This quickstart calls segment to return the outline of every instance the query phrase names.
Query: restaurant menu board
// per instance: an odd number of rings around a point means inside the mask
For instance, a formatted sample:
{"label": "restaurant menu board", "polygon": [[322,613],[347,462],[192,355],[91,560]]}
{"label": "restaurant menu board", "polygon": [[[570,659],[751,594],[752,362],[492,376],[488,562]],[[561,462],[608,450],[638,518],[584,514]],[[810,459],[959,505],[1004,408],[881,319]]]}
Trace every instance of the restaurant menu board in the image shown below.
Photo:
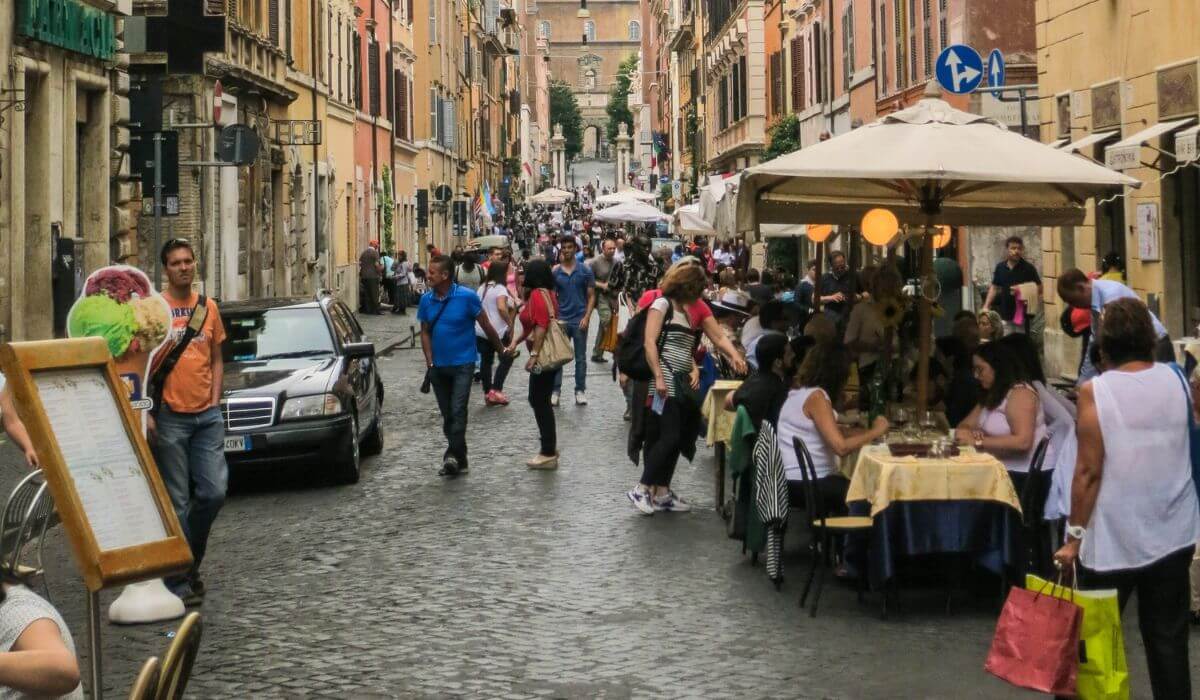
{"label": "restaurant menu board", "polygon": [[121,415],[103,374],[94,367],[34,372],[33,376],[49,423],[100,551],[109,551],[165,540],[168,534],[131,442],[128,438]]}

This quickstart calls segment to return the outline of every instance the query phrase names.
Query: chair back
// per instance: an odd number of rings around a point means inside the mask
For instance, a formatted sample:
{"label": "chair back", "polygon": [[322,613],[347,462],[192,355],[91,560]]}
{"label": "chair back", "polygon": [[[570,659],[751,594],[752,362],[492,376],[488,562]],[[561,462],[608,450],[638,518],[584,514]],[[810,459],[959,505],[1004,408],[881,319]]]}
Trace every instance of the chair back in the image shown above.
{"label": "chair back", "polygon": [[41,471],[37,470],[22,479],[10,494],[0,520],[0,567],[11,576],[17,577],[25,547],[36,540],[38,544],[38,556],[37,571],[41,570],[40,553],[41,540],[56,515],[54,505]]}
{"label": "chair back", "polygon": [[200,613],[192,612],[186,616],[164,658],[155,697],[156,700],[180,700],[183,696],[194,662],[199,650],[202,634],[202,622]]}
{"label": "chair back", "polygon": [[1049,438],[1044,436],[1037,444],[1031,459],[1029,472],[1020,494],[1018,494],[1023,513],[1025,523],[1030,526],[1041,521],[1044,511],[1044,498],[1038,497],[1047,492],[1045,481],[1048,477],[1044,470],[1044,464],[1048,448]]}
{"label": "chair back", "polygon": [[129,695],[129,700],[154,700],[159,684],[160,663],[158,657],[151,657],[144,662],[134,682]]}
{"label": "chair back", "polygon": [[798,436],[793,436],[793,447],[801,472],[807,518],[811,528],[825,529],[827,514],[824,510],[822,502],[817,492],[815,466],[811,456],[803,440]]}

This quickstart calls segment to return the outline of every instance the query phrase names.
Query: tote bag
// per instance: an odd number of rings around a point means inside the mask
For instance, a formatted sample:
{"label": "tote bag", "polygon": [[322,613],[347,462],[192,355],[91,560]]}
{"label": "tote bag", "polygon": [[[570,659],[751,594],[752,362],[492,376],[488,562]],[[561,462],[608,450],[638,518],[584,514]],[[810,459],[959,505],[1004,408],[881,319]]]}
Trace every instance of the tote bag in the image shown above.
{"label": "tote bag", "polygon": [[[1079,663],[1076,686],[1076,697],[1080,700],[1130,700],[1129,676],[1117,595],[1117,590],[1085,591],[1054,585],[1048,594],[1061,599],[1073,599],[1075,604],[1082,608],[1083,616],[1080,632]],[[1026,589],[1040,590],[1050,583],[1030,573],[1026,578]]]}
{"label": "tote bag", "polygon": [[566,333],[561,322],[557,318],[557,312],[548,292],[540,290],[550,315],[550,321],[540,350],[534,362],[534,371],[538,373],[554,371],[573,361],[574,357],[574,347],[573,343]]}
{"label": "tote bag", "polygon": [[1074,696],[1079,665],[1078,651],[1083,610],[1073,602],[1023,588],[1013,587],[1002,610],[985,664],[986,671],[1015,686],[1053,695]]}

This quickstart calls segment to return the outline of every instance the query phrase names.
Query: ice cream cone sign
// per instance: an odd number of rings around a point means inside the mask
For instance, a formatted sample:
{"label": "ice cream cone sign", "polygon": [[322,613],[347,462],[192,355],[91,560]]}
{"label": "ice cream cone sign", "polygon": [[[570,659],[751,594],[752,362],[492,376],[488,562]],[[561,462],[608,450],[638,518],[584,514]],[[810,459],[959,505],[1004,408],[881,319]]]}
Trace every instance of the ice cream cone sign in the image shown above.
{"label": "ice cream cone sign", "polygon": [[133,266],[113,265],[96,270],[85,281],[83,293],[70,309],[67,322],[68,336],[73,338],[96,336],[105,340],[116,364],[118,373],[129,389],[129,398],[134,409],[144,411],[151,408],[152,401],[145,395],[146,380],[154,357],[165,345],[171,321],[169,304],[151,285],[147,275]]}

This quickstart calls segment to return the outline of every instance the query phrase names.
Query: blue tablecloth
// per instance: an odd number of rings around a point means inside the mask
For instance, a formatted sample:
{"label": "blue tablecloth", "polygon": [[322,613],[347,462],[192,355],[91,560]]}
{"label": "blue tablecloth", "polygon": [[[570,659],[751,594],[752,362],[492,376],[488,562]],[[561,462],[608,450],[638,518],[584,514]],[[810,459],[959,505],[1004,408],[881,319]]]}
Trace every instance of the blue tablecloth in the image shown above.
{"label": "blue tablecloth", "polygon": [[[878,589],[895,576],[898,558],[904,557],[937,554],[961,554],[970,556],[980,565],[999,574],[1007,570],[1019,574],[1022,560],[1022,529],[1020,512],[996,501],[952,500],[948,501],[916,501],[894,502],[874,517],[868,543],[863,537],[852,538],[846,544],[846,560],[852,570],[862,572],[865,556],[871,589]],[[870,504],[865,500],[848,503],[851,515],[870,515]]]}

